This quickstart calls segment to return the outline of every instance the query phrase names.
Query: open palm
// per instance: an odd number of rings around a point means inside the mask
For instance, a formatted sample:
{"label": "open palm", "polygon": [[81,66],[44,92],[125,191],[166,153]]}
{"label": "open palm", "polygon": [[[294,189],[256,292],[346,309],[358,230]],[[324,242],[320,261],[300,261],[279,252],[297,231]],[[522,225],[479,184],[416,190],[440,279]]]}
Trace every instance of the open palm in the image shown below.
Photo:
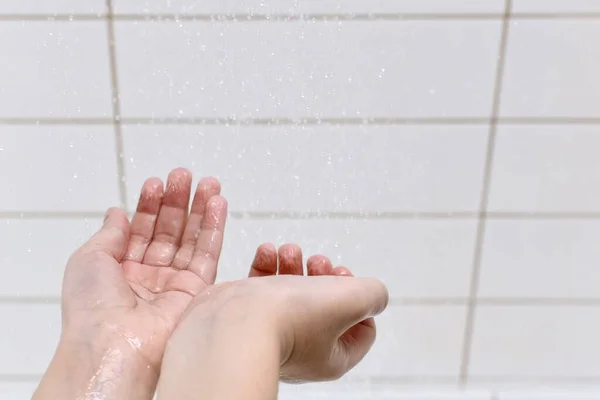
{"label": "open palm", "polygon": [[228,203],[220,194],[220,184],[215,178],[200,180],[188,215],[192,179],[190,172],[184,169],[175,169],[169,175],[165,190],[159,178],[148,179],[143,186],[135,215],[130,224],[124,211],[117,209],[109,209],[103,228],[73,255],[67,266],[63,288],[63,310],[65,331],[97,330],[99,326],[109,335],[114,335],[135,348],[150,366],[158,368],[168,339],[193,297],[215,281],[218,260],[221,252]]}

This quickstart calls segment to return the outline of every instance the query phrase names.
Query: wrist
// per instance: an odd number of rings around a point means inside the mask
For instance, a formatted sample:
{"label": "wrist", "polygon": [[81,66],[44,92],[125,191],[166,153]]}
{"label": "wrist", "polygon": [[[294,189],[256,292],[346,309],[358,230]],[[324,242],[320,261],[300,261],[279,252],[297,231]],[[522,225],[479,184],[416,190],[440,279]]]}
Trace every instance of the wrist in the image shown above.
{"label": "wrist", "polygon": [[276,398],[281,360],[281,344],[276,326],[277,320],[271,315],[255,308],[249,303],[236,300],[223,302],[219,301],[200,302],[193,307],[179,325],[172,337],[165,354],[158,391],[158,398],[185,400],[198,397],[193,395],[201,392],[204,399],[253,399]]}
{"label": "wrist", "polygon": [[[258,290],[252,286],[248,291],[249,283],[262,284],[260,280],[247,279],[242,282],[233,282],[216,285],[197,296],[188,309],[177,331],[187,331],[201,334],[216,330],[228,330],[232,327],[238,327],[239,332],[251,331],[256,333],[261,332],[262,336],[271,338],[272,342],[277,344],[282,363],[288,359],[293,347],[293,335],[290,335],[289,322],[283,321],[281,309],[283,301],[269,295],[268,285]],[[193,325],[194,329],[186,328],[187,324]]]}
{"label": "wrist", "polygon": [[97,338],[84,342],[78,342],[67,336],[63,335],[48,369],[45,374],[32,400],[41,400],[59,398],[66,400],[88,400],[102,398],[107,400],[124,398],[133,399],[150,399],[154,392],[158,376],[154,368],[150,368],[135,354],[134,350],[120,341],[113,338]]}

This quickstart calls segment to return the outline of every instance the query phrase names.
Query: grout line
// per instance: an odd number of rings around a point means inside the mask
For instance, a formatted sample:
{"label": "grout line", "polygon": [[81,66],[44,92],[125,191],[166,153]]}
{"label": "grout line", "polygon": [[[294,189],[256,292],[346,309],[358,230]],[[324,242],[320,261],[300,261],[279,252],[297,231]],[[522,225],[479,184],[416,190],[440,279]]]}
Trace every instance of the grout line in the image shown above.
{"label": "grout line", "polygon": [[27,211],[23,212],[15,211],[0,211],[0,219],[18,219],[22,220],[43,219],[87,219],[104,218],[104,212],[98,211],[78,211],[68,212],[46,211]]}
{"label": "grout line", "polygon": [[372,212],[368,213],[342,212],[246,212],[237,212],[233,211],[228,214],[234,219],[267,220],[301,220],[324,219],[340,219],[344,220],[351,219],[370,219],[374,220],[391,219],[445,219],[449,218],[458,219],[465,219],[477,217],[478,213],[474,212],[455,212],[451,213],[439,212],[406,213],[400,212]]}
{"label": "grout line", "polygon": [[[270,220],[274,221],[281,220],[346,220],[350,219],[367,221],[374,220],[467,220],[480,218],[480,213],[473,211],[423,212],[263,212],[229,211],[228,218],[236,220]],[[527,221],[550,220],[600,220],[600,212],[487,212],[485,218],[489,220],[522,220]],[[92,219],[105,217],[103,211],[0,211],[0,219],[19,219],[23,220],[42,219]]]}
{"label": "grout line", "polygon": [[577,19],[581,20],[600,19],[600,12],[541,12],[533,13],[521,12],[519,13],[511,13],[510,19],[527,20],[568,20]]}
{"label": "grout line", "polygon": [[[257,125],[261,126],[268,125],[400,125],[421,124],[428,125],[471,124],[486,125],[490,123],[490,118],[462,117],[451,118],[441,117],[419,118],[294,118],[216,118],[208,117],[186,118],[163,118],[141,117],[139,118],[121,118],[119,121],[121,125],[246,125]],[[40,125],[75,125],[80,124],[91,125],[114,124],[114,118],[34,118],[0,118],[0,124],[27,125],[31,124]]]}
{"label": "grout line", "polygon": [[[63,21],[67,22],[80,21],[101,21],[105,20],[124,21],[174,21],[225,22],[296,21],[432,21],[440,20],[447,21],[465,21],[474,20],[478,21],[495,20],[501,20],[505,17],[503,13],[403,13],[399,12],[393,13],[366,13],[314,13],[296,14],[286,13],[260,14],[238,13],[234,14],[212,13],[184,14],[163,13],[149,14],[71,14],[67,13],[45,14],[0,14],[0,21]],[[563,13],[541,12],[526,13],[528,12],[511,14],[511,19],[528,20],[591,20],[600,19],[600,12],[567,12]]]}
{"label": "grout line", "polygon": [[600,213],[596,212],[486,212],[484,217],[488,220],[552,220],[561,219],[581,220],[600,219]]}
{"label": "grout line", "polygon": [[0,21],[14,21],[18,22],[29,21],[33,22],[38,21],[62,21],[66,22],[89,21],[103,21],[108,17],[104,14],[35,14],[0,14]]}
{"label": "grout line", "polygon": [[[595,308],[600,307],[600,297],[596,298],[554,298],[534,297],[530,298],[520,297],[482,297],[476,300],[472,300],[468,297],[396,297],[392,296],[389,302],[389,306],[394,308],[417,307],[466,307],[476,303],[478,307],[593,307]],[[10,305],[14,306],[23,305],[49,305],[60,304],[61,300],[60,296],[42,296],[0,295],[0,305]]]}
{"label": "grout line", "polygon": [[376,13],[362,12],[360,13],[279,13],[266,14],[256,13],[236,13],[232,14],[216,13],[176,14],[123,14],[115,15],[115,19],[126,21],[197,21],[220,22],[252,22],[271,21],[282,22],[305,21],[410,21],[437,20],[453,20],[457,21],[472,20],[497,20],[502,18],[502,14],[498,13],[402,13],[398,12],[386,13]]}
{"label": "grout line", "polygon": [[492,119],[489,131],[486,156],[484,168],[479,221],[478,221],[469,294],[470,303],[467,309],[463,342],[462,357],[460,369],[460,380],[461,386],[465,386],[469,375],[470,359],[477,304],[476,303],[478,292],[482,257],[486,226],[486,215],[491,182],[497,126],[497,118],[499,114],[502,90],[504,68],[506,56],[512,4],[512,0],[505,0],[505,14],[503,19],[494,87],[494,95],[491,115]]}
{"label": "grout line", "polygon": [[550,125],[591,125],[600,124],[600,118],[590,117],[570,117],[566,116],[556,117],[537,117],[533,116],[527,117],[516,117],[506,116],[504,117],[499,117],[495,120],[497,124],[506,125],[522,125],[526,124],[541,125],[545,124]]}
{"label": "grout line", "polygon": [[[140,117],[138,118],[119,118],[119,125],[183,125],[206,126],[289,126],[355,125],[362,126],[434,125],[488,125],[494,122],[498,125],[600,125],[600,118],[562,117],[499,117],[495,119],[480,117],[458,117],[388,118],[384,117],[364,118],[337,118],[333,117],[321,118],[214,118],[210,117],[184,118],[164,118]],[[63,118],[32,117],[28,118],[0,118],[0,125],[111,125],[115,123],[115,117],[109,118],[96,117],[84,118]]]}
{"label": "grout line", "polygon": [[252,118],[200,118],[163,118],[159,119],[145,118],[124,118],[123,123],[129,124],[146,125],[158,124],[163,125],[177,124],[190,125],[291,125],[394,125],[423,124],[427,125],[434,124],[489,124],[490,120],[488,118],[468,117],[457,117],[401,118],[388,117],[356,118],[325,117],[321,118],[307,117],[292,118],[278,117]]}
{"label": "grout line", "polygon": [[113,125],[113,118],[92,118],[94,117],[86,118],[49,118],[45,117],[17,118],[8,118],[0,118],[0,125],[109,125]]}
{"label": "grout line", "polygon": [[124,158],[123,140],[120,119],[121,112],[120,109],[120,98],[117,72],[116,49],[116,38],[114,28],[112,6],[112,0],[106,0],[106,5],[108,13],[107,24],[109,52],[111,83],[113,114],[113,123],[115,134],[115,145],[117,168],[117,173],[118,185],[120,196],[121,207],[127,210],[127,194]]}

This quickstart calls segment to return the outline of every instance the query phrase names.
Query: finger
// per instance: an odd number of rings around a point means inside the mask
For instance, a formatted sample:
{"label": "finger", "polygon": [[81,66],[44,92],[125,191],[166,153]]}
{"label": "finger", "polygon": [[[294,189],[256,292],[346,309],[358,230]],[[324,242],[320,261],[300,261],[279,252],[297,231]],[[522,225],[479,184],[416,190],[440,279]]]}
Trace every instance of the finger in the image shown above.
{"label": "finger", "polygon": [[279,268],[278,273],[281,275],[303,275],[303,266],[302,253],[301,249],[298,245],[292,244],[285,244],[279,248]]}
{"label": "finger", "polygon": [[274,245],[270,243],[260,244],[257,250],[248,275],[250,277],[259,277],[276,275],[278,267],[278,254]]}
{"label": "finger", "polygon": [[[341,373],[345,373],[357,365],[366,355],[372,347],[376,339],[376,329],[374,324],[366,324],[360,323],[353,326],[344,333],[339,339],[338,344],[342,350],[333,354],[344,355],[344,360],[339,360],[337,365],[343,365],[345,370]],[[368,319],[372,321],[372,318]]]}
{"label": "finger", "polygon": [[117,208],[112,208],[107,211],[105,217],[104,224],[96,234],[92,236],[89,241],[82,246],[78,252],[80,254],[84,254],[96,251],[101,251],[113,257],[116,261],[120,262],[126,250],[129,237],[129,223],[126,212]]}
{"label": "finger", "polygon": [[215,280],[218,261],[221,253],[223,241],[225,225],[227,216],[227,203],[226,199],[220,196],[213,196],[207,203],[206,209],[192,258],[187,269],[198,275],[207,285],[213,284]]}
{"label": "finger", "polygon": [[325,312],[330,312],[338,316],[337,317],[334,324],[340,334],[348,330],[355,325],[360,323],[383,312],[387,306],[389,299],[389,295],[386,286],[380,281],[376,279],[345,277],[333,285],[329,285],[332,296],[336,301],[327,304]]}
{"label": "finger", "polygon": [[333,266],[330,260],[326,257],[322,255],[312,255],[307,261],[307,275],[310,276],[335,275],[334,274]]}
{"label": "finger", "polygon": [[146,264],[158,266],[170,266],[180,245],[183,232],[187,219],[192,177],[190,172],[186,169],[182,168],[177,168],[170,172],[167,182],[165,191],[155,227],[153,237],[144,257],[143,262]]}
{"label": "finger", "polygon": [[201,180],[198,183],[185,229],[182,238],[180,247],[171,266],[178,269],[187,269],[191,261],[201,227],[203,218],[206,210],[208,200],[212,197],[220,194],[221,186],[217,179],[208,177]]}
{"label": "finger", "polygon": [[333,269],[333,275],[337,276],[341,276],[354,277],[354,274],[347,268],[342,266],[338,266],[334,268]]}
{"label": "finger", "polygon": [[[343,266],[338,266],[333,269],[333,275],[337,276],[354,277],[354,274],[347,268]],[[363,324],[373,328],[375,327],[375,323],[374,318],[370,317],[365,320],[360,322],[360,324]]]}
{"label": "finger", "polygon": [[158,178],[150,178],[144,184],[141,191],[136,211],[132,219],[129,242],[125,256],[126,260],[141,262],[152,239],[153,234],[156,221],[162,200],[163,192],[163,182]]}

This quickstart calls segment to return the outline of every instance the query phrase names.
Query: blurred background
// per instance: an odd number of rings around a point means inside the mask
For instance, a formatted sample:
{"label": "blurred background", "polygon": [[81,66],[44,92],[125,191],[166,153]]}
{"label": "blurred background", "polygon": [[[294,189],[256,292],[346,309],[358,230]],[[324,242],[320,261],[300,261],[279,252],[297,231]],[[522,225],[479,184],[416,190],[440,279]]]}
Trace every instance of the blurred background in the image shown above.
{"label": "blurred background", "polygon": [[0,0],[0,397],[5,400],[28,399],[52,355],[60,330],[60,287],[64,265],[71,252],[100,226],[105,208],[118,204],[132,211],[144,179],[153,175],[164,178],[172,167],[189,167],[197,178],[213,175],[221,180],[231,208],[219,281],[244,277],[257,245],[264,241],[299,243],[306,256],[322,252],[361,275],[379,277],[388,284],[392,298],[389,310],[379,318],[379,342],[364,362],[338,383],[281,387],[281,399],[474,400],[600,399],[600,45],[600,0]]}

